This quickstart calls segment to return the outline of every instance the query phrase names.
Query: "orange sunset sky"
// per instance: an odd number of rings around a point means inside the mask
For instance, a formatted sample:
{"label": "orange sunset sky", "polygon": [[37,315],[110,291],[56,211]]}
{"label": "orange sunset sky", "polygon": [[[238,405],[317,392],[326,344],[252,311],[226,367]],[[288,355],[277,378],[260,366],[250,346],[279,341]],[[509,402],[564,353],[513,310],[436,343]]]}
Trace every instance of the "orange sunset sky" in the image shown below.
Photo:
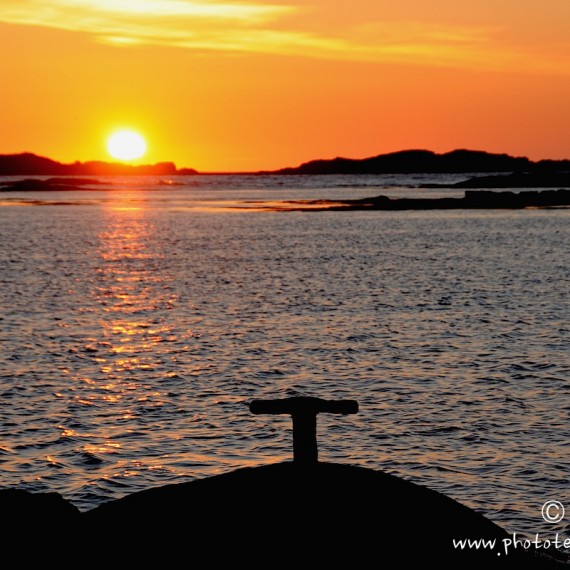
{"label": "orange sunset sky", "polygon": [[1,125],[0,154],[29,151],[64,162],[110,159],[105,142],[113,131],[125,126],[139,131],[147,139],[148,151],[139,164],[171,160],[179,167],[191,167],[203,171],[241,171],[295,166],[310,159],[340,156],[359,158],[410,148],[423,148],[441,152],[462,148],[501,152],[533,158],[570,158],[570,0],[559,0],[235,0],[0,0],[0,39]]}

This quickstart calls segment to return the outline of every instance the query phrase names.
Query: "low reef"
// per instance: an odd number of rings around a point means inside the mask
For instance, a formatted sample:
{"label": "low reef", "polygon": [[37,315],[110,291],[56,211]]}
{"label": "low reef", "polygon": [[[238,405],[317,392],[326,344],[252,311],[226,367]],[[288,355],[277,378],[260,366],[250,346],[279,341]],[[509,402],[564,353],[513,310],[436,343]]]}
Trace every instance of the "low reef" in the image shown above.
{"label": "low reef", "polygon": [[107,184],[97,179],[86,178],[66,177],[53,177],[46,179],[40,179],[30,178],[0,182],[0,192],[21,192],[66,191],[74,191],[87,189],[88,187],[97,186],[99,190]]}
{"label": "low reef", "polygon": [[484,176],[475,176],[459,182],[451,184],[426,184],[420,185],[420,188],[455,188],[464,189],[471,188],[488,189],[493,188],[497,189],[501,188],[570,188],[570,172],[559,172],[539,171],[537,172],[515,172],[508,174],[499,174]]}
{"label": "low reef", "polygon": [[463,209],[512,209],[570,207],[570,190],[564,189],[556,190],[528,191],[523,192],[478,190],[466,191],[464,197],[424,198],[392,198],[382,195],[368,198],[337,200],[306,200],[284,201],[277,203],[272,203],[267,209],[279,211],[332,211],[379,210],[393,211],[410,210],[440,210]]}

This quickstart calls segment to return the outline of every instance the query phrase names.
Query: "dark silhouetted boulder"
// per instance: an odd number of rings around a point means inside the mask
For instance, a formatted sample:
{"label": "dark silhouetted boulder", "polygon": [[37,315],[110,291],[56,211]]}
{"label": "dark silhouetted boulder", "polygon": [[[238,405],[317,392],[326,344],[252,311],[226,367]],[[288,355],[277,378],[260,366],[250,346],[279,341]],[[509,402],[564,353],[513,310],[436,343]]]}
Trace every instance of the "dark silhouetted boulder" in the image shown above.
{"label": "dark silhouetted boulder", "polygon": [[[45,567],[158,568],[214,567],[279,568],[366,568],[370,567],[437,568],[482,567],[486,568],[546,570],[564,568],[563,557],[511,548],[505,550],[505,542],[512,539],[508,533],[482,515],[437,492],[382,472],[349,465],[320,463],[302,465],[287,462],[240,470],[186,483],[168,485],[134,493],[81,514],[57,494],[34,494],[16,490],[0,491],[0,510],[2,517],[4,566],[11,568]],[[495,541],[493,548],[454,548],[454,541],[469,539]]]}
{"label": "dark silhouetted boulder", "polygon": [[[293,462],[243,469],[210,478],[138,492],[85,513],[86,529],[85,535],[98,542],[108,536],[120,536],[121,556],[132,563],[136,560],[145,561],[145,554],[139,548],[149,545],[163,553],[167,560],[186,557],[190,566],[196,558],[224,565],[266,568],[279,567],[346,567],[350,568],[389,567],[386,560],[395,559],[398,563],[390,567],[428,568],[452,568],[471,563],[493,568],[548,568],[547,563],[520,549],[505,556],[503,540],[510,539],[505,531],[481,515],[441,494],[382,472],[346,465],[319,463],[312,466],[298,466]],[[496,540],[496,549],[455,549],[452,540],[468,538]]]}

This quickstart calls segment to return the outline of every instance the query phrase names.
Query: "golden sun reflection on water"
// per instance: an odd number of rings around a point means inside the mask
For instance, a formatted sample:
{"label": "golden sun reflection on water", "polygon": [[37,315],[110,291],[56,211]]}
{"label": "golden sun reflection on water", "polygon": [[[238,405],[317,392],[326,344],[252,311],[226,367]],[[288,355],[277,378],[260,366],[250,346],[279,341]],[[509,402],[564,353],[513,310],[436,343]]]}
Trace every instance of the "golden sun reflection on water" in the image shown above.
{"label": "golden sun reflection on water", "polygon": [[158,367],[153,356],[156,344],[162,342],[171,332],[169,326],[158,313],[171,307],[176,298],[164,281],[164,273],[159,270],[161,253],[151,249],[153,225],[147,218],[145,209],[140,207],[129,207],[122,201],[109,205],[108,214],[110,223],[99,235],[100,242],[99,251],[101,263],[98,269],[97,297],[105,318],[101,319],[103,342],[108,343],[106,354],[101,363],[101,371],[109,377],[138,370],[150,370]]}
{"label": "golden sun reflection on water", "polygon": [[[80,451],[72,460],[86,470],[86,479],[96,476],[108,493],[115,494],[125,487],[127,479],[146,477],[148,482],[167,473],[169,477],[184,476],[207,465],[210,474],[223,472],[230,466],[258,465],[259,459],[225,449],[219,434],[224,429],[204,412],[206,401],[188,400],[188,384],[200,383],[200,376],[211,374],[215,366],[199,340],[202,333],[192,329],[202,324],[203,317],[192,302],[180,300],[180,277],[164,232],[163,220],[141,202],[138,207],[129,207],[129,203],[136,203],[135,197],[126,202],[120,195],[118,201],[106,201],[99,220],[89,263],[88,293],[77,313],[86,316],[81,336],[82,345],[78,352],[81,368],[69,370],[76,384],[71,390],[73,401],[72,416],[62,424],[60,435],[63,444]],[[236,397],[216,393],[212,387],[210,396],[219,407]],[[217,446],[224,450],[219,458],[212,452]]]}

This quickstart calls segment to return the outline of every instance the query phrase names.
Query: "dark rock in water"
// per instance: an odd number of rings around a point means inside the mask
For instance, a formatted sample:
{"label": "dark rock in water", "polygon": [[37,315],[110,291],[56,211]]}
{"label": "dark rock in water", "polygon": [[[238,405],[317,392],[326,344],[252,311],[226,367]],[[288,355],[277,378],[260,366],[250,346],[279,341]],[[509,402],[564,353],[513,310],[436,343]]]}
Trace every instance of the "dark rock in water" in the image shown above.
{"label": "dark rock in water", "polygon": [[86,186],[95,186],[104,185],[107,183],[94,179],[68,177],[70,178],[55,177],[47,179],[24,179],[8,182],[0,183],[0,191],[4,192],[17,191],[59,191],[82,190]]}
{"label": "dark rock in water", "polygon": [[566,172],[530,172],[526,173],[514,173],[507,175],[503,175],[476,177],[471,178],[465,181],[454,184],[453,187],[460,188],[565,188],[570,188],[570,173]]}
{"label": "dark rock in water", "polygon": [[497,192],[481,190],[466,191],[464,201],[467,208],[503,208],[510,209],[551,207],[566,206],[570,206],[570,190],[560,189],[556,190],[529,191],[519,192]]}
{"label": "dark rock in water", "polygon": [[[325,210],[345,211],[360,210],[386,210],[391,211],[414,210],[474,209],[513,209],[559,207],[570,206],[570,189],[515,192],[506,191],[502,192],[483,190],[466,191],[463,198],[391,198],[382,195],[368,198],[339,200],[301,200],[284,202],[277,210],[284,211],[306,210],[315,212]],[[273,205],[270,209],[275,209]]]}
{"label": "dark rock in water", "polygon": [[538,171],[536,172],[516,172],[509,174],[505,174],[485,176],[478,176],[472,177],[466,180],[451,184],[421,184],[420,188],[493,188],[570,188],[570,172],[560,172]]}

